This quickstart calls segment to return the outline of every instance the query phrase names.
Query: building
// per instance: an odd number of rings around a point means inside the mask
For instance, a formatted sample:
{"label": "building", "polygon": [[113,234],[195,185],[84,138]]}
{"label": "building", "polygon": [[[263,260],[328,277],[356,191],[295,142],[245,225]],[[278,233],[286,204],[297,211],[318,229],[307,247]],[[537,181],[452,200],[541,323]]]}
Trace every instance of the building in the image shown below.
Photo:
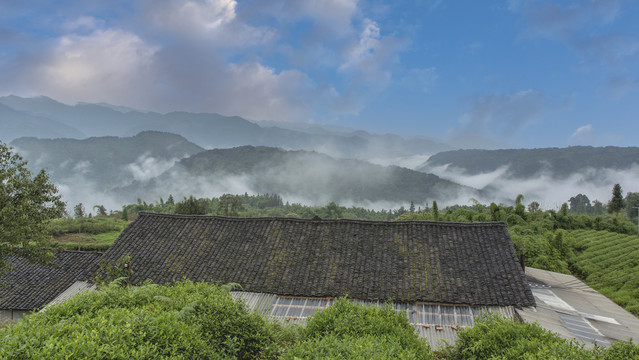
{"label": "building", "polygon": [[537,303],[536,308],[526,308],[517,310],[518,315],[527,322],[536,322],[543,327],[567,339],[575,338],[582,341],[590,347],[595,344],[602,346],[608,346],[615,341],[627,341],[631,339],[639,339],[639,319],[609,299],[572,276],[533,268],[526,268],[526,275]]}
{"label": "building", "polygon": [[66,251],[57,253],[52,265],[33,263],[26,258],[13,256],[8,259],[11,267],[10,271],[0,278],[0,321],[15,321],[21,319],[24,315],[43,308],[49,304],[61,301],[91,287],[89,272],[103,253],[76,251]]}
{"label": "building", "polygon": [[334,298],[344,296],[365,304],[381,304],[389,301],[397,311],[403,312],[420,331],[420,336],[428,337],[435,346],[440,338],[454,342],[456,330],[463,326],[472,326],[475,316],[484,311],[499,312],[509,317],[515,317],[515,309],[534,306],[535,301],[519,263],[504,223],[460,223],[409,221],[378,222],[371,221],[276,218],[235,218],[215,216],[196,216],[140,213],[137,219],[129,225],[93,268],[92,272],[130,256],[130,283],[139,284],[147,280],[162,284],[187,279],[197,282],[239,283],[245,291],[233,293],[235,297],[245,299],[248,305],[278,319],[303,322],[314,312],[331,304]]}

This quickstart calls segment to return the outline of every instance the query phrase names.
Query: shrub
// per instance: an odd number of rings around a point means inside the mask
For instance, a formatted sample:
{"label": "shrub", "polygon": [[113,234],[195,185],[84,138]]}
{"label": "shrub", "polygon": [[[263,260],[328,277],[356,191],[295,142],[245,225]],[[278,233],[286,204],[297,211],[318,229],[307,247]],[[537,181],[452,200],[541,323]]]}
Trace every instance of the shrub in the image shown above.
{"label": "shrub", "polygon": [[433,357],[431,350],[425,342],[417,337],[415,330],[408,322],[406,317],[396,313],[390,306],[379,307],[373,306],[368,307],[352,303],[342,297],[332,306],[315,314],[308,322],[307,326],[302,335],[304,342],[286,354],[284,359],[304,358],[329,359],[333,358],[344,359],[393,359],[397,358],[410,359],[428,359]]}
{"label": "shrub", "polygon": [[160,358],[207,359],[231,358],[236,359],[271,358],[276,356],[272,328],[260,315],[248,313],[244,305],[233,301],[228,292],[209,284],[197,284],[187,281],[167,286],[148,284],[138,287],[121,287],[113,285],[94,292],[84,293],[68,301],[27,317],[15,325],[0,329],[0,358],[28,358],[57,359],[80,358],[140,359]]}
{"label": "shrub", "polygon": [[359,360],[386,359],[434,359],[433,354],[429,350],[409,348],[404,347],[397,342],[395,338],[388,336],[375,336],[371,335],[353,336],[349,335],[343,336],[331,335],[310,339],[301,343],[282,357],[282,359],[350,359]]}
{"label": "shrub", "polygon": [[459,331],[455,351],[458,359],[546,359],[550,358],[565,359],[586,359],[593,358],[594,353],[584,350],[582,346],[566,340],[535,324],[521,323],[506,319],[496,314],[486,314],[476,320],[474,327]]}

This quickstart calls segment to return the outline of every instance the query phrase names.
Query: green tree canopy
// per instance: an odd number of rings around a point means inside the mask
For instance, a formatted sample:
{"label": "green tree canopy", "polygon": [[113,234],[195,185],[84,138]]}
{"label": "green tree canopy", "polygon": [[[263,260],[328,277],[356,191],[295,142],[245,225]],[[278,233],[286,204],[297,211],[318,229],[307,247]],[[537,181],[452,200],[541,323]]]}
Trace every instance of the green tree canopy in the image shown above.
{"label": "green tree canopy", "polygon": [[620,185],[619,184],[615,184],[612,191],[613,196],[609,203],[608,204],[608,212],[611,213],[617,213],[621,211],[624,207],[624,202],[622,194],[622,189]]}
{"label": "green tree canopy", "polygon": [[225,216],[238,216],[239,212],[240,211],[244,210],[241,197],[242,196],[229,194],[224,194],[219,198],[219,202],[217,208],[218,213]]}
{"label": "green tree canopy", "polygon": [[37,260],[45,260],[53,258],[49,246],[49,236],[45,223],[48,220],[62,216],[65,205],[62,201],[57,189],[49,180],[48,174],[42,169],[35,177],[26,167],[27,162],[23,160],[21,156],[12,152],[11,148],[0,141],[0,272],[4,267],[2,261],[3,255],[21,254]]}
{"label": "green tree canopy", "polygon": [[82,203],[78,203],[74,208],[74,214],[75,218],[81,218],[85,217],[85,211],[84,207]]}
{"label": "green tree canopy", "polygon": [[638,216],[639,198],[639,193],[635,192],[628,192],[625,199],[626,207],[627,214],[631,219],[636,220]]}
{"label": "green tree canopy", "polygon": [[206,214],[206,209],[204,205],[199,202],[195,197],[191,195],[188,199],[185,198],[184,200],[175,204],[175,214],[179,214],[203,215]]}

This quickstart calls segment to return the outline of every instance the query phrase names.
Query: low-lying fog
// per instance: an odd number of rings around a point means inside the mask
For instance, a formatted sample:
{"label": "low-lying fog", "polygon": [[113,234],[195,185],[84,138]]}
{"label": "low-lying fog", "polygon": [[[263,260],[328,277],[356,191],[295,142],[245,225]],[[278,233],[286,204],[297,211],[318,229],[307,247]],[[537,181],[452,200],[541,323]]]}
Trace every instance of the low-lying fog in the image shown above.
{"label": "low-lying fog", "polygon": [[[178,172],[173,166],[179,159],[157,159],[144,154],[134,162],[123,166],[120,176],[120,184],[137,184],[138,194],[128,194],[117,187],[100,186],[88,179],[87,173],[95,165],[88,162],[73,165],[73,175],[56,182],[69,211],[78,203],[83,203],[88,213],[94,205],[103,205],[110,210],[118,210],[125,204],[135,203],[138,197],[150,204],[161,197],[166,200],[170,193],[178,201],[191,194],[197,197],[218,197],[223,194],[256,194],[266,192],[263,183],[277,184],[284,202],[323,206],[334,199],[330,194],[331,188],[339,188],[340,184],[331,182],[335,175],[330,172],[336,170],[322,164],[314,163],[302,166],[298,163],[286,165],[273,171],[257,174],[223,174],[217,173],[212,176],[192,176]],[[639,176],[639,164],[625,170],[601,169],[591,169],[560,180],[547,173],[539,173],[534,177],[523,179],[508,178],[508,167],[502,167],[492,172],[469,176],[456,169],[445,166],[432,169],[432,173],[444,179],[473,188],[452,194],[441,191],[436,198],[414,199],[415,207],[430,206],[435,199],[441,208],[451,205],[471,205],[471,197],[486,205],[491,202],[512,203],[518,194],[523,194],[525,205],[535,200],[545,209],[557,209],[572,197],[580,193],[588,196],[591,201],[598,200],[605,204],[611,197],[613,184],[620,183],[625,194],[629,191],[638,191],[636,180]],[[387,209],[408,208],[411,202],[357,200],[347,197],[338,199],[339,204],[347,207],[356,206],[378,210]],[[427,160],[428,155],[395,159],[370,159],[371,163],[383,165],[402,165],[413,169]],[[312,185],[317,191],[309,191],[308,183]],[[480,195],[472,189],[485,190]],[[367,178],[367,174],[360,174],[363,178]]]}

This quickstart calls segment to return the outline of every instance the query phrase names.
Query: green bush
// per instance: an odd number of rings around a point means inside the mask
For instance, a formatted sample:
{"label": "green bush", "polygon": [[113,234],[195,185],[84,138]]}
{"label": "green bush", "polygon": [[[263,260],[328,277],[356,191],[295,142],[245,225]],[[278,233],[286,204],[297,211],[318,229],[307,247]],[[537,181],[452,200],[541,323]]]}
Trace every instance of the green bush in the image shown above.
{"label": "green bush", "polygon": [[315,314],[308,322],[307,326],[302,335],[304,342],[285,354],[284,359],[304,358],[329,359],[335,358],[342,359],[363,359],[367,358],[378,359],[428,359],[433,358],[433,354],[427,344],[415,334],[415,329],[408,322],[406,317],[396,313],[390,306],[379,307],[373,306],[368,307],[352,303],[342,297],[332,306]]}
{"label": "green bush", "polygon": [[165,358],[176,359],[247,359],[276,357],[278,347],[274,339],[273,328],[260,315],[248,313],[244,305],[233,301],[228,292],[210,284],[197,284],[188,281],[168,286],[146,284],[140,287],[120,287],[114,284],[98,291],[82,294],[64,303],[27,317],[15,325],[0,329],[0,359],[67,359],[72,358],[145,359]]}
{"label": "green bush", "polygon": [[348,359],[361,360],[384,359],[434,359],[434,356],[429,349],[409,348],[403,346],[395,340],[396,338],[389,336],[375,336],[371,335],[353,336],[348,335],[344,336],[331,335],[306,340],[284,355],[281,359]]}
{"label": "green bush", "polygon": [[518,322],[506,319],[496,314],[491,314],[480,317],[472,328],[466,328],[459,331],[457,343],[451,348],[445,350],[448,359],[540,359],[569,359],[580,360],[584,359],[611,360],[639,359],[639,347],[631,342],[622,342],[614,343],[610,348],[596,347],[592,350],[586,350],[581,343],[564,339],[536,324]]}

